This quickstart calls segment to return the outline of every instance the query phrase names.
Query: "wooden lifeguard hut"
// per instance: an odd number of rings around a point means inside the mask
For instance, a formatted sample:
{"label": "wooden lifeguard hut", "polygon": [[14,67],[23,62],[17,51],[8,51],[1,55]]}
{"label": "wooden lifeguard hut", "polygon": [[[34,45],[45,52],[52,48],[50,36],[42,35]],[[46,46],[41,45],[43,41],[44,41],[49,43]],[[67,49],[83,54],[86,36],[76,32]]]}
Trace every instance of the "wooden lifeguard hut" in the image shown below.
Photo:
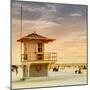
{"label": "wooden lifeguard hut", "polygon": [[54,52],[46,52],[44,51],[45,47],[44,48],[45,44],[45,43],[52,42],[56,39],[52,39],[39,35],[35,32],[33,32],[33,33],[26,36],[18,40],[17,41],[22,43],[23,45],[24,50],[22,55],[20,56],[22,56],[21,61],[21,63],[23,71],[23,78],[32,77],[48,76],[48,68],[49,64],[55,63],[57,60],[57,54]]}

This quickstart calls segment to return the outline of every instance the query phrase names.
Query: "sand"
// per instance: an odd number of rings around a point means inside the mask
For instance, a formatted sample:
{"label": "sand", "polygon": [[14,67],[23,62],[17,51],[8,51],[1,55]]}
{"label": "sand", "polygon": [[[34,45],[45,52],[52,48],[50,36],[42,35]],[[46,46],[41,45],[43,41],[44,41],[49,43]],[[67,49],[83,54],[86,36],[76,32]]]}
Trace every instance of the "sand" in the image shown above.
{"label": "sand", "polygon": [[64,70],[60,69],[59,72],[54,72],[51,70],[48,71],[48,77],[31,77],[28,79],[24,81],[20,80],[21,77],[22,79],[22,73],[20,69],[19,71],[18,75],[17,73],[17,76],[15,72],[12,73],[12,89],[23,88],[29,88],[44,87],[55,86],[59,86],[74,85],[82,85],[87,84],[87,70],[82,70],[82,73],[80,74],[75,74],[75,68],[71,67],[72,68],[65,68]]}

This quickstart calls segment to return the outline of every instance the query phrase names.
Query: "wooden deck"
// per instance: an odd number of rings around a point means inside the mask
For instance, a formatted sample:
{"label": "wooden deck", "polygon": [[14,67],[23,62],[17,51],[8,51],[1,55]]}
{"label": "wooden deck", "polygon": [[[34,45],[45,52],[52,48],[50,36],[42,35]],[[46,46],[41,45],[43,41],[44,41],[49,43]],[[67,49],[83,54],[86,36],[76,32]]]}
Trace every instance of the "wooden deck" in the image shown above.
{"label": "wooden deck", "polygon": [[42,63],[47,62],[53,62],[57,61],[57,53],[53,52],[45,52],[41,53],[31,52],[26,53],[28,54],[24,54],[20,55],[22,56],[22,62],[44,62]]}

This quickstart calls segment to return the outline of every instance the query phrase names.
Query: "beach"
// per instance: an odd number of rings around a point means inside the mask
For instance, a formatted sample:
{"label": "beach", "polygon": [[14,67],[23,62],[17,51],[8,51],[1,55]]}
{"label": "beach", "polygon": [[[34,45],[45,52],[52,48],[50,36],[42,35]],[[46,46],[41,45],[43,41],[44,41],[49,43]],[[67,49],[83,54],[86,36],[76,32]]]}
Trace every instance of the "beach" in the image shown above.
{"label": "beach", "polygon": [[66,67],[65,69],[59,68],[61,69],[57,72],[53,72],[53,70],[52,69],[48,71],[48,76],[46,77],[31,77],[23,81],[24,80],[20,80],[22,77],[22,73],[19,69],[18,75],[17,73],[17,76],[15,72],[12,73],[12,89],[23,88],[29,88],[44,87],[59,86],[75,85],[83,85],[87,84],[87,70],[82,70],[82,73],[80,74],[75,74],[75,68],[73,67]]}

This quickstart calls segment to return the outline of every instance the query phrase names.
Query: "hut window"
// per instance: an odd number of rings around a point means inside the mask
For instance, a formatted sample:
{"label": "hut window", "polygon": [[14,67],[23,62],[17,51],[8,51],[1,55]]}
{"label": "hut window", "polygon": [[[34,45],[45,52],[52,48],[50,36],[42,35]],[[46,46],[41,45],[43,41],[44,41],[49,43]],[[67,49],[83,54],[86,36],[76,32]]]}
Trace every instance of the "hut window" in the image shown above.
{"label": "hut window", "polygon": [[42,48],[38,48],[38,52],[42,52]]}
{"label": "hut window", "polygon": [[38,47],[42,47],[42,43],[38,43]]}
{"label": "hut window", "polygon": [[38,52],[42,52],[42,43],[38,43]]}

